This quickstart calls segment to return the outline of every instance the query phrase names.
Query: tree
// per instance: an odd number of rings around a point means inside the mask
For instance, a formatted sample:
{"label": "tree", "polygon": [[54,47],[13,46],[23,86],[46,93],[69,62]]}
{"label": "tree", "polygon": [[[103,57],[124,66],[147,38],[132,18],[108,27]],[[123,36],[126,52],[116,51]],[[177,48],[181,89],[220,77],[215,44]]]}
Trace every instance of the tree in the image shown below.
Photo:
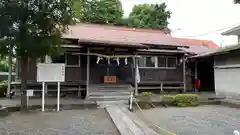
{"label": "tree", "polygon": [[80,2],[80,0],[73,0],[73,9],[75,13],[75,18],[79,20],[79,19],[81,16],[80,17],[81,13]]}
{"label": "tree", "polygon": [[143,28],[160,29],[166,29],[170,31],[170,29],[168,29],[168,24],[169,24],[168,20],[171,16],[171,12],[166,10],[166,6],[167,7],[165,3],[161,3],[163,4],[142,4],[136,5],[133,7],[131,12],[128,18],[123,18],[119,20],[117,20],[116,25],[134,27],[139,28]]}
{"label": "tree", "polygon": [[171,12],[166,10],[167,5],[164,3],[161,4],[143,4],[135,5],[132,10],[132,11],[129,16],[129,22],[128,26],[142,28],[163,29],[167,27],[169,23],[168,20],[171,16]]}
{"label": "tree", "polygon": [[7,55],[10,49],[14,48],[17,57],[19,58],[20,62],[21,74],[20,72],[21,80],[21,105],[22,109],[26,109],[26,99],[27,79],[28,65],[30,60],[34,60],[47,54],[51,55],[58,54],[59,47],[62,41],[61,37],[62,33],[66,31],[68,27],[66,27],[74,21],[72,21],[74,14],[72,10],[72,0],[1,0],[0,7],[0,23],[1,21],[0,30],[0,53],[3,55]]}
{"label": "tree", "polygon": [[0,64],[0,72],[8,72],[9,68],[8,62],[8,58],[7,57],[3,57],[2,59],[1,57]]}
{"label": "tree", "polygon": [[[0,72],[8,72],[9,70],[9,65],[10,67],[8,60],[9,62],[9,57],[7,56],[0,58]],[[15,61],[16,62],[14,58],[12,58],[12,64],[15,65]]]}
{"label": "tree", "polygon": [[92,1],[86,0],[80,0],[80,14],[79,18],[80,22],[90,23],[101,24],[112,24],[116,22],[116,20],[118,20],[122,18],[123,14],[122,4],[121,4],[120,0],[90,0]]}
{"label": "tree", "polygon": [[240,4],[240,0],[234,0],[235,5],[236,4]]}

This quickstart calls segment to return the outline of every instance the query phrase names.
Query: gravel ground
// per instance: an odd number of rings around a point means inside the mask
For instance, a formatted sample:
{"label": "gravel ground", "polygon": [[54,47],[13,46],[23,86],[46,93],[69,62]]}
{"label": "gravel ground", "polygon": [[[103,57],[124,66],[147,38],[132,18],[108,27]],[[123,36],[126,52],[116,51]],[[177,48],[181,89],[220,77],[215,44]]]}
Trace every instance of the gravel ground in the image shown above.
{"label": "gravel ground", "polygon": [[177,134],[178,135],[232,135],[234,130],[236,130],[240,131],[240,113],[239,109],[232,108],[221,106],[206,105],[206,106],[193,107],[189,108],[157,108],[146,110],[143,111],[144,116],[150,121],[155,124],[172,132]]}
{"label": "gravel ground", "polygon": [[107,113],[104,109],[87,109],[85,110],[69,110],[57,112],[47,112],[43,113],[41,112],[34,112],[26,114],[14,113],[10,116],[5,117],[0,119],[0,135],[119,135],[117,130]]}

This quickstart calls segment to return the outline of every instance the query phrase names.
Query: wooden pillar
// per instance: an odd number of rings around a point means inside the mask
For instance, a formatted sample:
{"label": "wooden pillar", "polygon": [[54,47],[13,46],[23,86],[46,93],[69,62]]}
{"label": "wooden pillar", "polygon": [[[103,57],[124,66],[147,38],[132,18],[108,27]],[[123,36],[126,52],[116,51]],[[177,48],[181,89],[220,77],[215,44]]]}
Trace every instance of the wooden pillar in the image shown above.
{"label": "wooden pillar", "polygon": [[134,62],[135,76],[135,80],[134,78],[135,82],[135,92],[134,90],[135,95],[138,95],[138,86],[137,77],[137,73],[138,63],[137,58],[138,57],[134,56]]}
{"label": "wooden pillar", "polygon": [[186,92],[186,59],[183,55],[183,91]]}
{"label": "wooden pillar", "polygon": [[197,65],[198,65],[197,61],[194,62],[195,66],[193,67],[195,67],[194,74],[195,72],[194,79],[195,77],[195,82],[194,85],[195,83],[194,89],[195,87],[195,92],[197,92],[198,91],[196,87],[196,80],[198,77],[198,72]]}
{"label": "wooden pillar", "polygon": [[90,96],[89,95],[89,85],[90,71],[90,50],[88,47],[87,52],[87,65],[86,69],[87,67],[87,71],[86,84],[86,97]]}
{"label": "wooden pillar", "polygon": [[[81,57],[79,53],[78,58],[79,72],[80,70],[79,74],[80,73],[79,79],[82,80],[81,75],[82,72],[81,69],[82,71],[81,66],[82,68],[81,63]],[[81,97],[81,86],[82,85],[78,84],[78,97]]]}

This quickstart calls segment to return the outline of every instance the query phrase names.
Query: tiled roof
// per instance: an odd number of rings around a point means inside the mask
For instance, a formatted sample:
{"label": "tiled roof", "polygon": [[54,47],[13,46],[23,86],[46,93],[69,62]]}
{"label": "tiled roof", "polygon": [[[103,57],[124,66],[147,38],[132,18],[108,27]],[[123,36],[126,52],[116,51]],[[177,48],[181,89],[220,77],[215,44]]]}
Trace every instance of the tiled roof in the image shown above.
{"label": "tiled roof", "polygon": [[166,34],[164,31],[160,30],[139,29],[114,26],[110,26],[94,24],[78,24],[73,26],[69,26],[69,32],[63,35],[64,38],[70,38],[82,40],[87,40],[113,42],[117,42],[122,43],[124,42],[136,44],[137,43],[155,45],[161,45],[178,46],[182,46],[180,42],[176,39],[171,36]]}
{"label": "tiled roof", "polygon": [[177,39],[184,45],[186,45],[190,47],[186,49],[183,49],[191,53],[195,54],[199,54],[214,50],[215,49],[220,47],[213,42],[214,41],[206,40],[199,40],[195,39],[179,38],[175,38]]}
{"label": "tiled roof", "polygon": [[64,38],[80,39],[78,40],[82,41],[92,41],[92,42],[96,41],[100,43],[115,43],[120,45],[125,43],[126,44],[131,44],[135,45],[139,44],[156,45],[180,46],[186,46],[190,47],[187,49],[183,49],[194,54],[197,54],[208,51],[209,49],[218,48],[218,45],[211,41],[207,40],[188,39],[184,38],[177,38],[173,37],[165,31],[163,30],[143,29],[135,28],[123,27],[107,25],[93,24],[88,24],[80,23],[80,24],[69,26],[69,32],[63,35]]}
{"label": "tiled roof", "polygon": [[240,49],[240,45],[238,44],[236,45],[229,45],[225,47],[221,47],[207,52],[199,54],[199,55],[194,56],[195,58],[206,57],[215,55],[219,55],[224,53],[233,51],[238,50]]}
{"label": "tiled roof", "polygon": [[217,48],[220,47],[213,42],[214,41],[206,40],[201,40],[195,39],[181,38],[177,38],[182,44],[187,45],[192,45],[205,46],[211,49],[213,48]]}

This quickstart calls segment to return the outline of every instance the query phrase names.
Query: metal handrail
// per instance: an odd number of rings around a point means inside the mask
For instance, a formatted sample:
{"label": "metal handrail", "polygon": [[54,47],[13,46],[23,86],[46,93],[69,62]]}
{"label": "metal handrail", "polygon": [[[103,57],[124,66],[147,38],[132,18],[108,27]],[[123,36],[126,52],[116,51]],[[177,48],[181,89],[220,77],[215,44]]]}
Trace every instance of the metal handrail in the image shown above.
{"label": "metal handrail", "polygon": [[133,111],[133,92],[130,93],[129,104],[129,109],[132,113]]}

